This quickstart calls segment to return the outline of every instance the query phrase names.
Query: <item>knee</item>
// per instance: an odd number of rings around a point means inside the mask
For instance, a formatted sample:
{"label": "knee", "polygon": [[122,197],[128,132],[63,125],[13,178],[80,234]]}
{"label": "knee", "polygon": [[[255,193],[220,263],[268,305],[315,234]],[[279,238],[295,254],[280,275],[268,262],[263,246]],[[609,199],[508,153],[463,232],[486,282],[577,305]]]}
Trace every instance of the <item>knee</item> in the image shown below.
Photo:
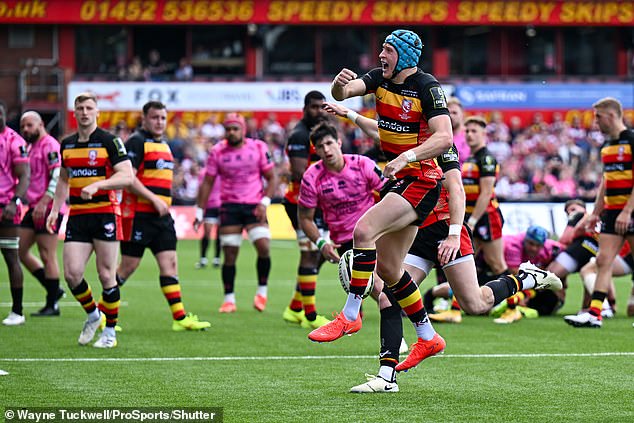
{"label": "knee", "polygon": [[374,242],[375,241],[372,226],[368,220],[361,218],[355,226],[353,234],[353,242],[357,245],[362,245]]}
{"label": "knee", "polygon": [[74,269],[64,269],[64,277],[69,286],[74,287],[78,285],[81,281],[83,276],[81,272],[79,272]]}
{"label": "knee", "polygon": [[597,267],[604,267],[608,266],[611,267],[612,263],[614,260],[614,258],[611,258],[599,251],[599,252],[596,258],[596,263]]}
{"label": "knee", "polygon": [[460,305],[464,312],[471,315],[478,315],[483,314],[488,311],[489,307],[481,300],[475,301],[470,299],[470,300],[463,301]]}
{"label": "knee", "polygon": [[108,283],[116,280],[115,277],[115,272],[111,269],[99,269],[98,271],[98,275],[100,282],[104,285],[108,284]]}

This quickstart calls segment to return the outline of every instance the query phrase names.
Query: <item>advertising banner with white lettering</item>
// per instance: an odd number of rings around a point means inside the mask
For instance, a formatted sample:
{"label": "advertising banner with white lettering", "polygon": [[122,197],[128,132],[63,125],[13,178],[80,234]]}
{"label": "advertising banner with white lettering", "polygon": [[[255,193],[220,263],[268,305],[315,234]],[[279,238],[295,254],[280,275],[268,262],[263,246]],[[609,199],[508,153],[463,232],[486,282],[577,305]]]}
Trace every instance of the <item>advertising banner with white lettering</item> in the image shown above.
{"label": "advertising banner with white lettering", "polygon": [[[170,111],[191,111],[206,110],[229,111],[265,111],[269,112],[284,111],[302,111],[304,98],[309,91],[317,90],[323,93],[329,101],[335,101],[330,95],[330,82],[254,82],[224,83],[118,82],[85,82],[75,81],[68,84],[68,110],[73,110],[73,101],[78,94],[89,91],[97,95],[100,111],[138,111],[147,101],[154,100],[164,102]],[[362,106],[362,99],[356,96],[341,103],[354,110],[360,110]]]}
{"label": "advertising banner with white lettering", "polygon": [[396,24],[417,25],[586,25],[627,26],[634,24],[634,3],[630,1],[578,0],[527,0],[517,1],[471,0],[423,1],[405,0],[369,0],[363,1],[345,0],[117,0],[10,0],[0,2],[0,23],[102,24],[157,24],[168,25],[199,24],[317,24],[328,25],[371,24],[392,25]]}
{"label": "advertising banner with white lettering", "polygon": [[456,85],[455,95],[459,98],[466,109],[500,109],[528,109],[543,110],[580,108],[585,109],[591,109],[593,103],[604,97],[614,97],[621,101],[625,109],[634,109],[634,85],[630,83],[590,83],[586,84],[568,83],[519,83],[517,84],[470,84]]}

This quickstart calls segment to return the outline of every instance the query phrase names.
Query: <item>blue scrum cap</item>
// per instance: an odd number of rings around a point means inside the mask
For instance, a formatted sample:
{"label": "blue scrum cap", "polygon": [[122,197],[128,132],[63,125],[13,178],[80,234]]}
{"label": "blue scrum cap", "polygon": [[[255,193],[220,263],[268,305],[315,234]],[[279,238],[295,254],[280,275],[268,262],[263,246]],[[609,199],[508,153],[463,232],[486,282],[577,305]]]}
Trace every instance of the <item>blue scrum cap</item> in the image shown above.
{"label": "blue scrum cap", "polygon": [[535,242],[543,246],[548,236],[548,231],[544,228],[540,226],[534,225],[528,228],[526,232],[525,238]]}
{"label": "blue scrum cap", "polygon": [[397,29],[385,38],[385,43],[391,44],[396,49],[399,58],[394,72],[394,76],[403,69],[417,66],[422,52],[423,45],[419,36],[415,33],[411,31],[402,29]]}

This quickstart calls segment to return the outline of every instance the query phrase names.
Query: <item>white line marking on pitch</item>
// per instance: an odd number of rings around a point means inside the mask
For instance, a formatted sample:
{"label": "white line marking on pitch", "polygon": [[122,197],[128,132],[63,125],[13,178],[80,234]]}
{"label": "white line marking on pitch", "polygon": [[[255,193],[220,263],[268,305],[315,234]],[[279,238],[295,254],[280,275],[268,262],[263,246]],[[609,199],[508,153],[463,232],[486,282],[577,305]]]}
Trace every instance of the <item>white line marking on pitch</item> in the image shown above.
{"label": "white line marking on pitch", "polygon": [[[0,362],[102,362],[106,361],[111,362],[131,362],[152,361],[156,362],[173,361],[248,361],[271,360],[311,360],[334,359],[377,359],[376,355],[344,355],[340,356],[254,356],[232,357],[134,357],[127,358],[113,357],[71,358],[0,358]],[[544,358],[551,357],[556,358],[561,357],[565,358],[576,357],[597,357],[634,356],[634,352],[605,352],[601,353],[536,353],[532,354],[528,353],[512,354],[446,354],[435,357],[442,358],[482,358],[486,359],[491,358]]]}

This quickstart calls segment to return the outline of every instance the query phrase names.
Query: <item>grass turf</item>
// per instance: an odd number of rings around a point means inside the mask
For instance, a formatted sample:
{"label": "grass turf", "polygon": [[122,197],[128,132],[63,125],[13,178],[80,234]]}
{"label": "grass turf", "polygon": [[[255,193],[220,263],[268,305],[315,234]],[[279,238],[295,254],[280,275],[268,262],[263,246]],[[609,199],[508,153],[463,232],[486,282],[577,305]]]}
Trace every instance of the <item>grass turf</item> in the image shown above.
{"label": "grass turf", "polygon": [[[172,333],[170,312],[160,291],[155,261],[148,251],[140,267],[123,288],[118,348],[106,351],[76,345],[85,314],[69,294],[61,303],[61,318],[29,318],[28,314],[40,308],[45,292],[29,274],[25,274],[26,325],[22,327],[0,327],[0,368],[10,374],[0,377],[0,407],[86,407],[97,406],[142,407],[223,407],[225,422],[331,421],[336,422],[475,422],[544,421],[573,422],[594,420],[622,422],[634,419],[632,362],[634,354],[634,319],[623,316],[632,284],[629,278],[617,279],[619,313],[600,330],[574,329],[565,324],[560,315],[576,312],[580,303],[581,283],[576,275],[570,278],[567,303],[557,316],[522,321],[506,326],[495,325],[489,317],[466,317],[460,325],[434,325],[448,342],[444,356],[427,360],[417,368],[398,377],[401,393],[377,395],[349,395],[349,388],[364,381],[363,374],[377,372],[378,312],[372,300],[366,301],[363,331],[330,344],[312,344],[306,337],[308,330],[287,324],[280,317],[293,292],[298,255],[294,242],[273,242],[269,300],[266,311],[260,314],[251,307],[256,285],[254,250],[245,241],[239,259],[236,285],[238,313],[223,316],[217,312],[223,298],[219,269],[194,270],[199,245],[193,241],[182,241],[177,249],[185,308],[213,324],[209,331]],[[327,315],[341,308],[346,298],[336,278],[336,266],[325,264],[317,287],[317,311]],[[5,266],[1,266],[0,315],[4,317],[11,307]],[[94,291],[100,292],[92,260],[86,276]],[[409,322],[404,321],[407,341],[412,342],[415,336]],[[423,291],[432,285],[433,278],[423,284]]]}

